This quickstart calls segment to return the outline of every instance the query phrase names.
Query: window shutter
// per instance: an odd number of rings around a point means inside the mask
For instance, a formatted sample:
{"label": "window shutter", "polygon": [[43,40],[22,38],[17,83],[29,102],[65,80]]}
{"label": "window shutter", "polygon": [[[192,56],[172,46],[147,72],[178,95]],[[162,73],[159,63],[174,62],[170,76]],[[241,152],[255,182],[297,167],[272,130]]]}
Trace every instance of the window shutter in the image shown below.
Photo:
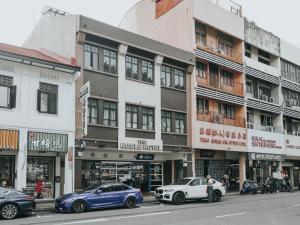
{"label": "window shutter", "polygon": [[37,111],[40,112],[41,112],[41,91],[39,90],[37,90]]}
{"label": "window shutter", "polygon": [[48,102],[48,110],[50,114],[57,114],[57,94],[53,93],[49,93]]}
{"label": "window shutter", "polygon": [[10,101],[9,108],[11,109],[16,107],[16,86],[12,86],[11,88],[10,86]]}

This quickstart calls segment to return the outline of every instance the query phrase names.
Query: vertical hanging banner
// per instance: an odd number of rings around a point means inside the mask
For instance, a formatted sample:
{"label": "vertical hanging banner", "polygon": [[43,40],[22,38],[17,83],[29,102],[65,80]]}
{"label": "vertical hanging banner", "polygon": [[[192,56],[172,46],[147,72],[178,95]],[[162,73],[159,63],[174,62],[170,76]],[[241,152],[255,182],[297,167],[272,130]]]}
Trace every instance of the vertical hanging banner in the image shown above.
{"label": "vertical hanging banner", "polygon": [[88,124],[88,99],[90,96],[90,82],[88,82],[80,88],[80,100],[82,104],[82,127],[81,125],[82,133],[82,137],[87,136]]}

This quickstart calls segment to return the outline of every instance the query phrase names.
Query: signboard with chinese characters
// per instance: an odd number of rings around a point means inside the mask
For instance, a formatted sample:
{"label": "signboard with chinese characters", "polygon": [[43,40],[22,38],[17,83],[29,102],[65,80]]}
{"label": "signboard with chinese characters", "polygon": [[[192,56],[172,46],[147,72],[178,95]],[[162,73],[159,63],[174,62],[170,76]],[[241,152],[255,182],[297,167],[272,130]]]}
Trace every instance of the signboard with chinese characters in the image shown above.
{"label": "signboard with chinese characters", "polygon": [[28,134],[28,150],[35,151],[56,152],[67,152],[68,150],[68,135],[66,134],[46,133],[29,131]]}
{"label": "signboard with chinese characters", "polygon": [[125,138],[122,140],[119,139],[119,150],[122,151],[126,151],[145,152],[162,152],[162,141],[158,141],[150,139],[141,139],[129,138]]}
{"label": "signboard with chinese characters", "polygon": [[219,124],[203,122],[197,121],[193,139],[193,148],[204,149],[236,151],[242,151],[240,152],[246,151],[247,142],[247,138],[246,129],[237,127],[223,125]]}
{"label": "signboard with chinese characters", "polygon": [[88,127],[88,99],[90,96],[90,82],[87,82],[86,84],[81,87],[80,92],[80,100],[82,104],[82,127],[81,125],[82,135],[83,137],[87,135]]}
{"label": "signboard with chinese characters", "polygon": [[299,136],[287,135],[286,134],[285,139],[286,155],[289,156],[300,156],[300,138]]}
{"label": "signboard with chinese characters", "polygon": [[258,130],[248,129],[248,151],[254,153],[278,154],[280,155],[280,154],[284,155],[285,153],[283,137],[283,134],[279,133],[263,131]]}

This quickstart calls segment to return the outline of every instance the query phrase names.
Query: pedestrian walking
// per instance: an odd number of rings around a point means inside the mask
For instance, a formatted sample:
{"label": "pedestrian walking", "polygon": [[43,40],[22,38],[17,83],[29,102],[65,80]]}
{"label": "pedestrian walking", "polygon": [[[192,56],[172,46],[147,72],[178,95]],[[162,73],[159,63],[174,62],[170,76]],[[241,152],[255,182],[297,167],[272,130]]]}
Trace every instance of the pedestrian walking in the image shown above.
{"label": "pedestrian walking", "polygon": [[208,199],[208,203],[213,203],[213,181],[210,175],[207,175],[207,187]]}

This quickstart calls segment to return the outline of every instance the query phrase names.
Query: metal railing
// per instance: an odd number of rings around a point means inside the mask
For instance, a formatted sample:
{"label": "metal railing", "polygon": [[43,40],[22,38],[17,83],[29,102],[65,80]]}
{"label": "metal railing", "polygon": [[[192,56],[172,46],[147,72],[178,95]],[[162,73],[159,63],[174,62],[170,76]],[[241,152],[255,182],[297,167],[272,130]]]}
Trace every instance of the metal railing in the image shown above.
{"label": "metal railing", "polygon": [[198,74],[197,79],[196,77],[198,85],[203,86],[210,87],[227,92],[227,93],[234,94],[240,96],[244,96],[244,92],[243,83],[233,81],[229,84],[222,83],[219,78],[219,75],[214,75],[207,73]]}
{"label": "metal railing", "polygon": [[229,60],[234,61],[238,63],[242,64],[242,59],[243,55],[242,52],[238,54],[233,47],[230,47],[222,43],[217,40],[215,41],[211,40],[207,40],[207,38],[201,35],[196,34],[196,41],[197,47],[204,50],[223,57]]}
{"label": "metal railing", "polygon": [[283,103],[284,106],[288,108],[294,109],[300,111],[300,102],[298,100],[292,99],[288,99],[290,100],[285,99]]}
{"label": "metal railing", "polygon": [[229,118],[229,117],[215,112],[207,111],[200,111],[198,112],[197,113],[197,119],[201,121],[207,122],[220,124],[239,127],[245,128],[245,118],[239,117]]}
{"label": "metal railing", "polygon": [[230,0],[209,0],[218,6],[228,11],[229,11],[235,15],[242,17],[242,6],[235,2]]}

